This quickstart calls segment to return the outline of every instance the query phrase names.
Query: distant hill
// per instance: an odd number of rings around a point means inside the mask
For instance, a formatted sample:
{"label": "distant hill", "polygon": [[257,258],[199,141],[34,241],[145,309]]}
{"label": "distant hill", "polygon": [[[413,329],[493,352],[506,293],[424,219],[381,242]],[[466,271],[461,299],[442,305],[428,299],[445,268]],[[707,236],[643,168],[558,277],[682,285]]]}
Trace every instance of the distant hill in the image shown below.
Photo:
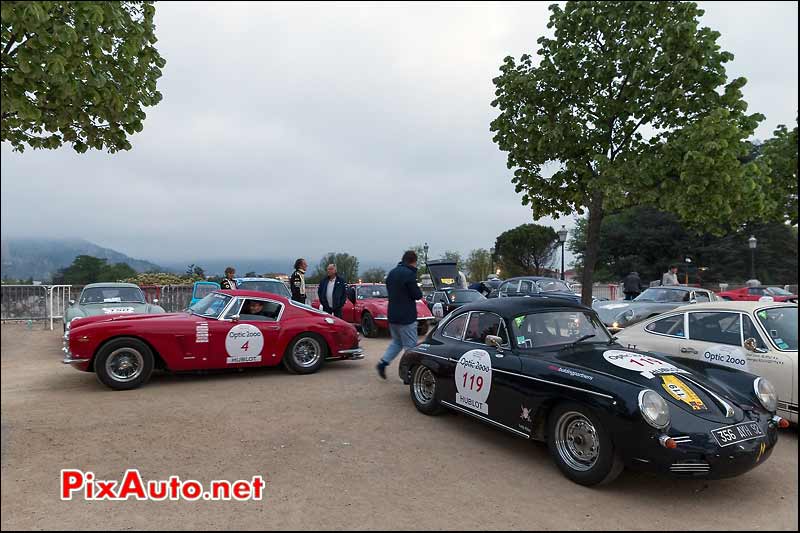
{"label": "distant hill", "polygon": [[109,264],[118,263],[126,263],[138,272],[151,271],[166,271],[162,267],[150,262],[133,258],[114,250],[102,247],[88,241],[80,239],[42,239],[13,238],[2,240],[0,247],[2,266],[1,278],[26,279],[32,276],[34,280],[49,281],[57,270],[69,266],[78,255],[87,255],[107,259]]}

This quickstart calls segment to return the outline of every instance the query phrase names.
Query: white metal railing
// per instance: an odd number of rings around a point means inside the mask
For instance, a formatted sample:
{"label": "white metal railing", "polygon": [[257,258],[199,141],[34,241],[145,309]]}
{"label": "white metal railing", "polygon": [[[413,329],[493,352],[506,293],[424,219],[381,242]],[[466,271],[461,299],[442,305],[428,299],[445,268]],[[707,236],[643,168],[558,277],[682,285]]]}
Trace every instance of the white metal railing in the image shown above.
{"label": "white metal railing", "polygon": [[71,299],[71,285],[54,285],[48,287],[50,330],[54,330],[54,319],[64,319],[66,308]]}
{"label": "white metal railing", "polygon": [[0,307],[0,319],[7,321],[47,320],[49,307],[48,288],[46,285],[2,285],[2,295]]}

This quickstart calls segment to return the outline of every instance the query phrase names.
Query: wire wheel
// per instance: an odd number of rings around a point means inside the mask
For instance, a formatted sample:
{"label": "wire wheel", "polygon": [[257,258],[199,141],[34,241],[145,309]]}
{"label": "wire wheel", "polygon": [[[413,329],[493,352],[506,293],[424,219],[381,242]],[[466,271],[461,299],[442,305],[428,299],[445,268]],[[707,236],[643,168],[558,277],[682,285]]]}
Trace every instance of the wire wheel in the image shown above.
{"label": "wire wheel", "polygon": [[423,405],[429,405],[434,401],[436,392],[436,380],[431,370],[424,366],[418,366],[414,374],[413,383],[413,389],[416,400]]}
{"label": "wire wheel", "polygon": [[292,351],[292,356],[297,365],[303,368],[310,368],[315,366],[322,356],[322,349],[320,344],[316,339],[309,337],[305,337],[296,342]]}
{"label": "wire wheel", "polygon": [[107,358],[105,362],[105,369],[107,374],[117,381],[123,383],[129,382],[138,378],[141,374],[144,368],[144,357],[138,350],[128,347],[115,349]]}

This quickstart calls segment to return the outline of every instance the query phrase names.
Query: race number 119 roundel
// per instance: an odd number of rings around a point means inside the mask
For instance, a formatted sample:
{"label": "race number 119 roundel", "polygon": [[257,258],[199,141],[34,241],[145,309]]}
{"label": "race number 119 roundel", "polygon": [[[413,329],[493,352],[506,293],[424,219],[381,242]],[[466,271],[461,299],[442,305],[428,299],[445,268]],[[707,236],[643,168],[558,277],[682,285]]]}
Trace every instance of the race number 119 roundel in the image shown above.
{"label": "race number 119 roundel", "polygon": [[225,342],[225,347],[227,355],[226,363],[231,364],[261,362],[261,354],[264,343],[263,336],[260,330],[255,326],[248,324],[238,324],[229,330]]}
{"label": "race number 119 roundel", "polygon": [[461,356],[456,366],[455,379],[457,390],[455,403],[488,415],[488,406],[487,401],[491,387],[492,373],[492,364],[490,355],[486,350],[476,349],[467,352]]}

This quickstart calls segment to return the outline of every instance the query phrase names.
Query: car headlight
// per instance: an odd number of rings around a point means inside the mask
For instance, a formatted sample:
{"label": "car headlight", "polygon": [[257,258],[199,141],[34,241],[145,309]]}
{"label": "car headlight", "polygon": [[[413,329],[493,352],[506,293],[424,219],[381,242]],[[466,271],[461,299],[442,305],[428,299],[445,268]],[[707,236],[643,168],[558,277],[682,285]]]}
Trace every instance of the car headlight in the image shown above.
{"label": "car headlight", "polygon": [[635,316],[635,312],[632,308],[620,314],[617,319],[617,322],[622,323],[626,323],[632,320]]}
{"label": "car headlight", "polygon": [[658,429],[664,429],[670,424],[670,413],[668,404],[659,394],[652,390],[648,389],[644,389],[639,393],[638,400],[639,409],[645,421],[652,426]]}
{"label": "car headlight", "polygon": [[773,412],[776,410],[778,397],[774,387],[770,381],[762,377],[759,377],[754,380],[754,391],[762,406],[768,411]]}

